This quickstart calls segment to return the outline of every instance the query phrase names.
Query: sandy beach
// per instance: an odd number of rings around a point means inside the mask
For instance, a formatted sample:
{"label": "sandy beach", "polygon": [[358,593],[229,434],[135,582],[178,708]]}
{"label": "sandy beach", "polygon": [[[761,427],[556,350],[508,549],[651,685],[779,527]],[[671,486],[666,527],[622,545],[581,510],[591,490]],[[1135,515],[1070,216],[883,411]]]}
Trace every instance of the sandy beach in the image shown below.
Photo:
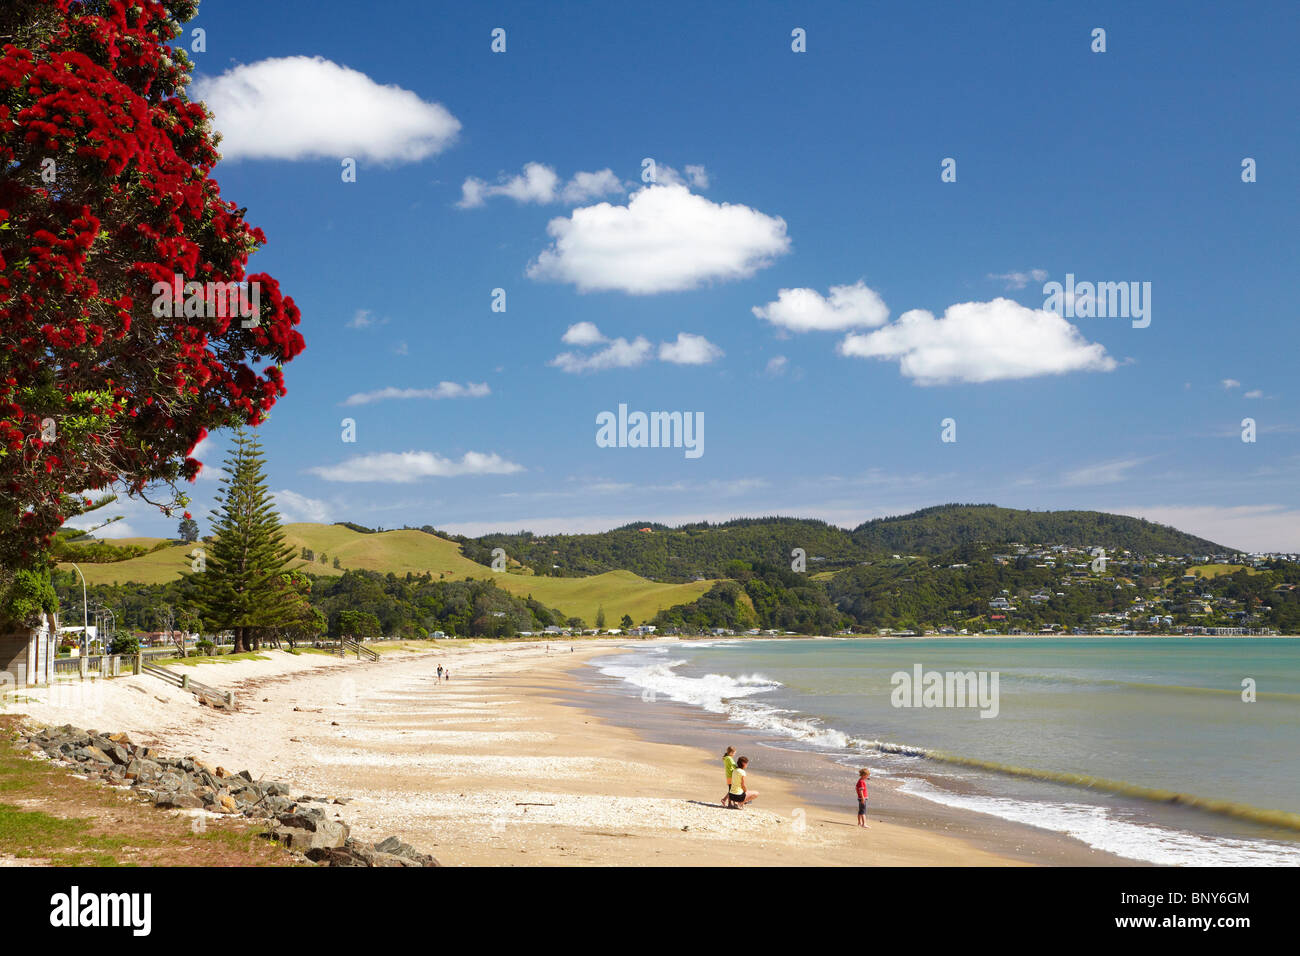
{"label": "sandy beach", "polygon": [[[290,781],[304,793],[349,799],[332,810],[366,840],[395,834],[451,865],[1017,865],[1037,863],[1104,864],[1119,861],[1059,835],[939,807],[891,791],[888,781],[873,782],[871,830],[857,829],[849,800],[841,810],[819,804],[788,781],[752,766],[751,786],[761,796],[745,811],[722,809],[717,802],[724,791],[719,754],[648,736],[597,714],[577,672],[589,657],[616,651],[617,641],[584,641],[572,645],[466,641],[441,643],[433,650],[388,649],[377,663],[271,650],[260,660],[202,663],[186,670],[207,685],[236,691],[238,706],[231,714],[203,707],[191,695],[144,675],[26,692],[6,712],[28,714],[33,722],[118,731],[173,756],[193,755],[224,768]],[[451,680],[439,683],[434,669],[439,662],[451,669]]]}

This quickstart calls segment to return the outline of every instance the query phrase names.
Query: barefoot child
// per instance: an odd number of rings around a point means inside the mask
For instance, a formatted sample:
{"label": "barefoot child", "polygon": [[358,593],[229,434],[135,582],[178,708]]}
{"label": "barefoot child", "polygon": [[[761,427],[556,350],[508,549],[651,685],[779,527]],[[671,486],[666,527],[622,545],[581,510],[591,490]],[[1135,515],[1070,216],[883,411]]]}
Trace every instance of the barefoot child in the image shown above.
{"label": "barefoot child", "polygon": [[858,800],[858,827],[869,828],[866,822],[866,818],[868,798],[868,786],[867,781],[870,775],[869,769],[864,768],[859,770],[859,777],[856,784],[856,792]]}

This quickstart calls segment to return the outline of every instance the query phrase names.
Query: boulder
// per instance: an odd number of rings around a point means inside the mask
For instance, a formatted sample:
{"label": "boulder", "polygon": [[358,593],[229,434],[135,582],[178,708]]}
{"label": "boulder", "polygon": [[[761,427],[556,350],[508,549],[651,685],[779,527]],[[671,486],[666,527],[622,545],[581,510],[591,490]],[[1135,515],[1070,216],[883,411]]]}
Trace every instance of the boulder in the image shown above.
{"label": "boulder", "polygon": [[347,839],[347,829],[345,825],[331,821],[320,821],[316,828],[311,830],[292,826],[279,825],[270,831],[273,837],[290,849],[299,852],[308,853],[313,850],[329,849],[342,847]]}
{"label": "boulder", "polygon": [[155,807],[162,809],[202,809],[205,805],[203,800],[193,794],[175,793],[164,793],[155,802]]}
{"label": "boulder", "polygon": [[308,859],[319,864],[334,867],[366,867],[370,865],[369,858],[350,845],[340,847],[328,848],[319,848],[308,851],[306,855]]}
{"label": "boulder", "polygon": [[110,764],[114,762],[105,752],[98,747],[92,745],[77,750],[78,759],[101,764]]}

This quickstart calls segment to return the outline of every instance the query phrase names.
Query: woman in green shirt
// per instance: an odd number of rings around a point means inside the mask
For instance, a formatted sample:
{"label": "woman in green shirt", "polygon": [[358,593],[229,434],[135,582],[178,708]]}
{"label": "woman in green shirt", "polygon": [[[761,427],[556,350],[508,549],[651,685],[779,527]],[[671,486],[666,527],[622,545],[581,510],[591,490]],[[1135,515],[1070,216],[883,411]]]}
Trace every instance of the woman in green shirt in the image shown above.
{"label": "woman in green shirt", "polygon": [[734,756],[736,752],[735,748],[729,746],[726,750],[723,756],[724,768],[726,778],[727,790],[721,803],[724,807],[727,805],[730,792],[733,773],[737,766],[737,762]]}

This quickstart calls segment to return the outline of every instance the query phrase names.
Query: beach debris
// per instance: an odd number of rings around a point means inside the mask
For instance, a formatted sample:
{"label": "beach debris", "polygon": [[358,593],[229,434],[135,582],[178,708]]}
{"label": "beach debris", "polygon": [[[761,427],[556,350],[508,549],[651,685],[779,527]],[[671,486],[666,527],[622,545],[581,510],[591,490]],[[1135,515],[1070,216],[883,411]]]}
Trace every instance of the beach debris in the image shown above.
{"label": "beach debris", "polygon": [[191,756],[179,758],[162,757],[151,747],[133,744],[125,734],[107,734],[66,725],[26,731],[13,742],[22,751],[78,770],[75,776],[129,789],[159,809],[209,812],[267,821],[263,836],[282,845],[299,860],[323,866],[411,867],[441,866],[433,856],[422,853],[393,835],[375,845],[352,838],[347,822],[327,819],[325,809],[311,804],[347,805],[350,798],[302,795],[295,800],[288,783],[255,779],[248,769],[235,774]]}

